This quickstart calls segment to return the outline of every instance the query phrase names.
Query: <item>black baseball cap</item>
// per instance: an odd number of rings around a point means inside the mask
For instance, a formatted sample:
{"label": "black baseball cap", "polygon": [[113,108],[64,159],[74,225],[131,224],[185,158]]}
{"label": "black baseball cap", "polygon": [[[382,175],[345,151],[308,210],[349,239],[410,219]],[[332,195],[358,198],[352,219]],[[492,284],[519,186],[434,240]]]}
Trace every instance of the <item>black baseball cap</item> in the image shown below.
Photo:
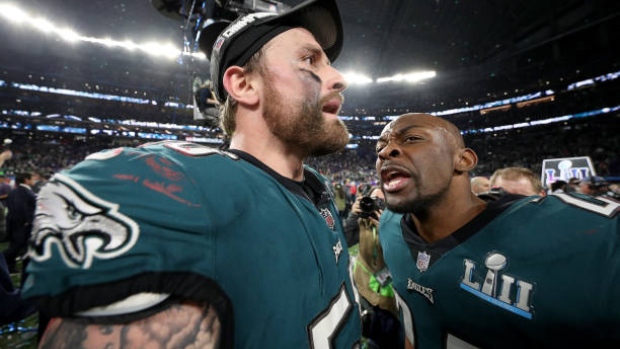
{"label": "black baseball cap", "polygon": [[241,66],[248,62],[250,57],[269,41],[276,36],[288,30],[299,27],[304,28],[311,32],[332,63],[338,56],[343,46],[343,33],[342,24],[338,8],[335,0],[310,0],[279,14],[270,12],[256,12],[241,16],[232,22],[215,22],[204,28],[200,33],[199,46],[205,53],[210,60],[211,67],[210,71],[213,90],[218,100],[223,103],[227,95],[223,86],[222,79],[224,73],[227,68],[234,65]]}

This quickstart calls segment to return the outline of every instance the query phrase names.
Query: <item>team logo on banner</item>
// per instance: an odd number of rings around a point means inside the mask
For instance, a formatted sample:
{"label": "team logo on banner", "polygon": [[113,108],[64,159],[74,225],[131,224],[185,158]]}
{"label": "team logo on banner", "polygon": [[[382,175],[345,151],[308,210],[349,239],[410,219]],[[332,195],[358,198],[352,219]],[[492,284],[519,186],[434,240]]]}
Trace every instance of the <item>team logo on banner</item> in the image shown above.
{"label": "team logo on banner", "polygon": [[568,182],[572,178],[584,179],[583,178],[596,175],[594,167],[591,160],[588,156],[583,156],[581,157],[558,158],[552,159],[547,159],[543,160],[542,167],[541,182],[546,187],[550,187],[550,184],[558,180],[562,180]]}
{"label": "team logo on banner", "polygon": [[428,269],[431,257],[429,253],[428,255],[425,251],[419,251],[418,254],[416,263],[416,267],[418,268],[420,272],[424,272]]}

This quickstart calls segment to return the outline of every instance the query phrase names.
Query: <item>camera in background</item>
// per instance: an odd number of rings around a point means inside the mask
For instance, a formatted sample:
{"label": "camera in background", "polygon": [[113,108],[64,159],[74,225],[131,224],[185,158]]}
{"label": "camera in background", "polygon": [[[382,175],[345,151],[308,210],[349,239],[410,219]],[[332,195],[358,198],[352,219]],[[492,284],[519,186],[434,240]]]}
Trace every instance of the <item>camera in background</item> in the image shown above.
{"label": "camera in background", "polygon": [[376,211],[380,210],[385,208],[385,203],[384,199],[376,197],[365,196],[360,199],[360,207],[361,211],[359,215],[360,218],[370,218],[368,217],[378,218]]}

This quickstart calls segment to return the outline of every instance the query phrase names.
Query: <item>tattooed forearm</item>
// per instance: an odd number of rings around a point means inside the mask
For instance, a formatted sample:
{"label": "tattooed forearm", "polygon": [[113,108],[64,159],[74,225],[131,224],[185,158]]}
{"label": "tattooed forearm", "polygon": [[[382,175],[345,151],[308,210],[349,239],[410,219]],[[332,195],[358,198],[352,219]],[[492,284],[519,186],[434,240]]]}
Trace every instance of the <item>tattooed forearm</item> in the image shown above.
{"label": "tattooed forearm", "polygon": [[51,320],[39,345],[39,349],[68,348],[83,348],[82,343],[86,338],[86,324],[79,326],[68,324],[61,319],[56,318]]}
{"label": "tattooed forearm", "polygon": [[177,304],[147,318],[129,323],[110,325],[89,324],[82,320],[70,319],[55,319],[51,322],[40,344],[39,349],[53,348],[58,349],[131,349],[146,348],[169,349],[218,349],[220,334],[220,323],[216,311],[208,305],[202,306],[190,304]]}

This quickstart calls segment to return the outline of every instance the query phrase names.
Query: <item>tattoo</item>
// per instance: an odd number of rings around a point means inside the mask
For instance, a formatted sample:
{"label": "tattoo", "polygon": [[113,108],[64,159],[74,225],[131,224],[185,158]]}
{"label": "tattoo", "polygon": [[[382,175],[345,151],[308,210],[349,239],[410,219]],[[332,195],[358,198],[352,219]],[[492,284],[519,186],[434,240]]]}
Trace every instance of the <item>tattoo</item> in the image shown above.
{"label": "tattoo", "polygon": [[109,325],[101,325],[89,323],[82,319],[56,318],[51,321],[39,345],[39,349],[135,349],[142,348],[175,349],[184,348],[217,349],[219,345],[220,331],[220,324],[218,315],[214,308],[208,305],[198,305],[186,303],[172,305],[162,311],[147,318],[128,323]]}
{"label": "tattoo", "polygon": [[39,346],[39,349],[68,348],[82,348],[82,343],[86,338],[85,323],[83,327],[75,326],[64,326],[63,321],[57,318],[51,320],[47,328]]}

